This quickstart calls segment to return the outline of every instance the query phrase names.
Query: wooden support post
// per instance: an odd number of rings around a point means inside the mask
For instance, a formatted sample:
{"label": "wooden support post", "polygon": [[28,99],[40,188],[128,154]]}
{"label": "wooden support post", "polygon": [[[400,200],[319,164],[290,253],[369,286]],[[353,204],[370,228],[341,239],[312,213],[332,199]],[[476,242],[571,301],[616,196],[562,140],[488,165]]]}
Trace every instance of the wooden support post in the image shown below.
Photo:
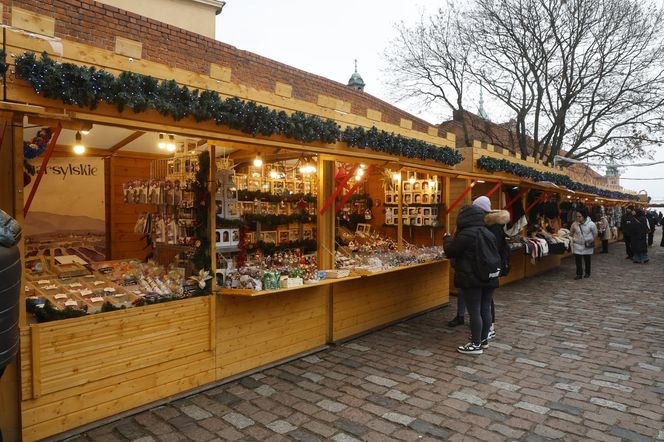
{"label": "wooden support post", "polygon": [[209,303],[209,350],[214,352],[216,348],[216,295],[214,294],[217,289],[217,281],[216,277],[217,263],[216,238],[216,217],[217,207],[216,203],[217,183],[216,176],[217,172],[216,161],[216,146],[208,140],[208,147],[210,159],[209,175],[208,180],[208,187],[210,194],[210,198],[208,202],[209,210],[209,228],[210,248],[210,255],[211,259],[210,266],[210,272],[212,277],[211,284],[212,295],[210,296]]}
{"label": "wooden support post", "polygon": [[[15,218],[23,225],[23,151],[22,147],[23,137],[23,116],[3,112],[0,116],[4,121],[2,125],[3,129],[0,145],[0,208]],[[20,355],[12,360],[5,368],[4,374],[0,379],[0,428],[2,432],[2,436],[6,441],[21,440],[20,411],[20,377]],[[26,322],[25,308],[19,308],[19,327],[24,329]],[[25,306],[24,290],[25,274],[23,274],[19,301],[19,306]],[[21,256],[24,256],[24,239],[20,240],[19,247]]]}
{"label": "wooden support post", "polygon": [[[449,208],[450,200],[450,190],[451,180],[449,176],[444,176],[444,182],[443,193],[442,197],[445,209]],[[445,228],[445,233],[451,233],[450,218],[450,214],[446,209],[444,213],[445,219],[444,218]]]}

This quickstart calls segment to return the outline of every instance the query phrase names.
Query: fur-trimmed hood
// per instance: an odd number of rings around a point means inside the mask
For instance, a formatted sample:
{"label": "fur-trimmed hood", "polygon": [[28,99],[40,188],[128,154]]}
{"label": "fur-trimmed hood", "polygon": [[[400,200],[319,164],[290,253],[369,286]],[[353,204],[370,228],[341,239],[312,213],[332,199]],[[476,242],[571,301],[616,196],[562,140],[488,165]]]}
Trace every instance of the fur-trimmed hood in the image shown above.
{"label": "fur-trimmed hood", "polygon": [[495,210],[488,212],[485,216],[485,222],[487,226],[495,224],[499,224],[503,225],[509,223],[510,219],[510,213],[505,210]]}

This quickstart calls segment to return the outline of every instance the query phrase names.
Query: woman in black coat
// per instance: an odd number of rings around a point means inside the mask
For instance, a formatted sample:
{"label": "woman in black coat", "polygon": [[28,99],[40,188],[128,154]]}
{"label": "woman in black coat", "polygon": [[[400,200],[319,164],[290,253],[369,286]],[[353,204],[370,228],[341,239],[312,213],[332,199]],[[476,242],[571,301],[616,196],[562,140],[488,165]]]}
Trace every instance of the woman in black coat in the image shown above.
{"label": "woman in black coat", "polygon": [[[459,352],[469,354],[483,354],[483,348],[488,347],[488,335],[492,321],[491,306],[493,291],[499,284],[498,276],[486,282],[480,279],[475,273],[473,263],[475,252],[476,237],[481,229],[487,229],[485,222],[485,212],[479,207],[471,205],[463,207],[457,219],[457,229],[454,237],[448,235],[444,236],[444,250],[447,257],[455,259],[455,271],[454,282],[456,287],[461,289],[462,295],[470,316],[470,321],[472,336],[472,342],[457,348]],[[492,234],[488,236],[495,242],[495,238]],[[495,258],[499,261],[499,257]]]}
{"label": "woman in black coat", "polygon": [[631,231],[630,235],[632,244],[633,260],[634,263],[647,263],[649,260],[647,252],[648,251],[647,238],[649,231],[648,221],[642,208],[636,208],[634,220],[630,226]]}

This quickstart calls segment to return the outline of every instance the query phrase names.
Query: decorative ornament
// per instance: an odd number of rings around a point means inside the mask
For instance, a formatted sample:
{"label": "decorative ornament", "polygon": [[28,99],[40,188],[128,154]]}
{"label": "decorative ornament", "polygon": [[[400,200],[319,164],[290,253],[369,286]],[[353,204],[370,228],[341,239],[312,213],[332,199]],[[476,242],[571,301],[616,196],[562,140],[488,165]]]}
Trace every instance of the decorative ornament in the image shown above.
{"label": "decorative ornament", "polygon": [[198,285],[201,290],[205,289],[206,285],[206,281],[207,281],[213,278],[212,277],[209,272],[210,271],[201,269],[198,274],[197,276],[190,276],[190,279],[195,281],[199,284]]}

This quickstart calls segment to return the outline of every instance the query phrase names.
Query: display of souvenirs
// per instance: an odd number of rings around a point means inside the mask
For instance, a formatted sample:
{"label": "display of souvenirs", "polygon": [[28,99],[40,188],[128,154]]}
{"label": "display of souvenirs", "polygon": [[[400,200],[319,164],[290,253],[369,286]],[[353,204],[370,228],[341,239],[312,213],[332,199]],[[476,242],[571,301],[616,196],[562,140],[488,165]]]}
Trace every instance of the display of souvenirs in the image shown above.
{"label": "display of souvenirs", "polygon": [[224,287],[230,289],[245,289],[258,291],[263,290],[275,290],[281,288],[290,288],[317,282],[320,278],[315,256],[303,255],[299,249],[289,251],[277,252],[272,255],[264,256],[259,252],[248,259],[244,266],[238,269],[231,269],[226,272],[223,283]]}
{"label": "display of souvenirs", "polygon": [[[418,174],[412,172],[408,179],[403,181],[394,179],[392,174],[388,170],[384,188],[385,214],[385,225],[397,225],[401,215],[403,225],[416,226],[439,226],[439,208],[442,203],[442,189],[437,175],[420,180]],[[401,186],[403,207],[400,215],[397,207],[399,186]]]}
{"label": "display of souvenirs", "polygon": [[45,311],[37,312],[33,309],[45,309],[47,305],[56,311],[68,311],[70,316],[77,316],[122,308],[129,308],[133,306],[186,298],[196,293],[196,285],[185,279],[182,270],[173,268],[167,269],[152,262],[142,263],[135,260],[117,261],[97,262],[90,265],[94,273],[88,275],[63,279],[51,275],[48,279],[46,273],[42,273],[43,279],[35,279],[26,283],[25,295],[32,310],[41,321],[53,319]]}

